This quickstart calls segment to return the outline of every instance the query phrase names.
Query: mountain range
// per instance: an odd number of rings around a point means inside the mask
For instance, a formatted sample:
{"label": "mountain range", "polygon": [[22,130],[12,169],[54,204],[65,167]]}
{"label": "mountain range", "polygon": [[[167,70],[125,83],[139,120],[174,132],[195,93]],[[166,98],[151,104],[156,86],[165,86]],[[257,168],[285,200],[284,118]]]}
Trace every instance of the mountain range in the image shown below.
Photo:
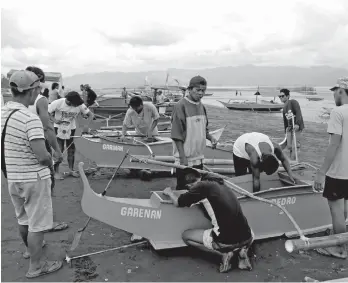
{"label": "mountain range", "polygon": [[325,66],[302,67],[290,66],[265,66],[243,65],[245,66],[221,67],[195,70],[191,69],[171,69],[160,71],[134,72],[107,72],[79,74],[67,77],[63,77],[64,85],[68,88],[76,89],[81,84],[88,84],[93,88],[119,88],[121,87],[134,88],[145,85],[145,77],[151,85],[161,85],[165,84],[167,73],[169,74],[168,85],[177,85],[176,79],[182,85],[186,86],[189,82],[190,78],[196,75],[200,75],[207,79],[208,85],[213,86],[305,86],[330,86],[334,84],[339,77],[348,76],[348,69]]}

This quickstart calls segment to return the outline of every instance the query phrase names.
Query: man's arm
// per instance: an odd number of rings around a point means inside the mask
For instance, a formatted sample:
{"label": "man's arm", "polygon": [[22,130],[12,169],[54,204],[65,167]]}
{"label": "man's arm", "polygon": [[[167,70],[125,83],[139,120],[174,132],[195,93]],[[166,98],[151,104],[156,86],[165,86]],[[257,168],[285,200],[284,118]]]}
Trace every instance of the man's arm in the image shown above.
{"label": "man's arm", "polygon": [[319,170],[320,174],[321,174],[325,175],[329,169],[336,155],[337,151],[338,148],[341,142],[342,136],[343,135],[335,134],[330,134],[330,142],[326,152],[324,162]]}
{"label": "man's arm", "polygon": [[249,155],[251,168],[253,181],[253,193],[261,191],[260,190],[260,164],[259,157],[255,149],[249,145],[246,145],[245,149],[246,149],[247,154]]}
{"label": "man's arm", "polygon": [[148,136],[151,137],[154,130],[158,123],[160,116],[156,107],[152,104],[150,104],[151,108],[153,121],[150,127],[148,132]]}
{"label": "man's arm", "polygon": [[275,143],[273,143],[274,149],[274,153],[279,160],[280,160],[282,164],[289,176],[291,180],[295,183],[295,179],[292,172],[289,161],[288,160],[282,151],[279,145]]}
{"label": "man's arm", "polygon": [[52,166],[52,160],[51,156],[47,150],[46,149],[45,143],[44,139],[32,139],[34,140],[30,140],[30,145],[40,164],[46,166]]}
{"label": "man's arm", "polygon": [[206,198],[207,198],[207,191],[209,188],[209,182],[206,182],[202,181],[204,182],[199,182],[192,186],[186,193],[182,194],[178,197],[174,194],[171,188],[166,188],[163,193],[168,196],[170,197],[174,204],[175,205],[179,207],[189,207],[193,204],[197,203],[202,200]]}
{"label": "man's arm", "polygon": [[26,132],[30,145],[40,164],[46,166],[51,166],[52,164],[52,160],[51,156],[47,150],[45,144],[44,133],[42,123],[39,118],[39,117],[35,115],[26,124]]}
{"label": "man's arm", "polygon": [[48,113],[48,103],[47,99],[39,99],[36,105],[38,114],[43,126],[45,137],[50,145],[58,155],[62,154],[58,144],[56,136],[52,122]]}

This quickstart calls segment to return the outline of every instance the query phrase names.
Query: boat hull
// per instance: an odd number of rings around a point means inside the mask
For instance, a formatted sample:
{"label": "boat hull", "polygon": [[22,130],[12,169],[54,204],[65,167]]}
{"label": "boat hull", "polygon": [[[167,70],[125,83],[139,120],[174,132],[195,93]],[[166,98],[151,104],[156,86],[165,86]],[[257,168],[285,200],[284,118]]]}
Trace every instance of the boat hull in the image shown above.
{"label": "boat hull", "polygon": [[[186,246],[182,239],[182,233],[189,229],[208,229],[212,227],[210,220],[206,218],[199,205],[195,205],[189,208],[176,208],[161,191],[153,192],[150,199],[139,199],[104,197],[95,193],[90,187],[80,162],[79,168],[84,187],[83,197],[81,202],[84,213],[93,218],[112,226],[148,239],[155,249],[166,249]],[[285,207],[293,217],[305,234],[315,233],[331,227],[331,217],[327,203],[320,193],[315,193],[312,189],[311,185],[304,182],[300,185],[291,188],[280,180],[277,174],[270,176],[261,174],[261,183],[265,189],[257,194],[260,197],[277,202]],[[291,236],[297,236],[297,232],[288,218],[278,207],[245,197],[238,196],[242,209],[255,235],[255,240],[277,237],[284,235]],[[252,186],[252,178],[250,174],[242,177],[232,178],[231,181],[246,189],[250,190]]]}
{"label": "boat hull", "polygon": [[227,103],[220,101],[219,102],[221,103],[226,107],[231,110],[251,111],[262,112],[279,112],[282,108],[283,110],[283,105],[281,104],[268,104],[264,103],[260,104],[254,103]]}
{"label": "boat hull", "polygon": [[[117,167],[125,154],[129,149],[129,154],[137,156],[149,156],[150,158],[151,153],[147,147],[134,141],[132,142],[122,142],[119,138],[107,139],[76,137],[74,141],[77,150],[85,157],[95,162],[100,167]],[[160,137],[160,141],[147,144],[150,148],[155,156],[172,156],[173,152],[173,147],[172,140],[168,137]],[[157,171],[168,171],[168,168],[157,165],[131,162],[131,157],[127,157],[124,161],[121,167],[131,169],[145,169]],[[206,159],[227,159],[232,160],[233,158],[232,152],[221,149],[212,149],[211,146],[207,146],[204,153]],[[216,165],[211,168],[230,168],[230,165]]]}

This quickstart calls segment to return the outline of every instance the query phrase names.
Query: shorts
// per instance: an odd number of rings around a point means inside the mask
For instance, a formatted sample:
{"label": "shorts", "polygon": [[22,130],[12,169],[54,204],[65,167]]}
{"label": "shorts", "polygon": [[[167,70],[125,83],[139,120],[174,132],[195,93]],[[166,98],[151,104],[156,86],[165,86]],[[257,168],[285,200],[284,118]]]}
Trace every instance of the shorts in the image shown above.
{"label": "shorts", "polygon": [[235,171],[235,175],[237,176],[241,176],[245,175],[249,173],[250,174],[252,173],[251,169],[251,165],[250,160],[236,156],[237,155],[233,154],[233,159]]}
{"label": "shorts", "polygon": [[51,179],[49,178],[43,180],[39,179],[35,182],[8,182],[8,188],[11,199],[14,206],[17,220],[19,225],[29,225],[29,232],[41,232],[53,228],[53,214],[51,192]]}
{"label": "shorts", "polygon": [[248,239],[242,242],[241,242],[234,244],[226,244],[215,242],[212,236],[213,228],[209,229],[208,229],[203,232],[203,245],[207,248],[211,250],[217,250],[217,251],[226,249],[227,250],[232,251],[243,248],[249,248],[252,244],[254,240],[254,234],[252,230],[251,232],[252,236]]}
{"label": "shorts", "polygon": [[342,199],[348,200],[348,179],[337,179],[327,176],[326,175],[325,184],[325,185],[323,193],[323,197],[324,197],[331,201]]}

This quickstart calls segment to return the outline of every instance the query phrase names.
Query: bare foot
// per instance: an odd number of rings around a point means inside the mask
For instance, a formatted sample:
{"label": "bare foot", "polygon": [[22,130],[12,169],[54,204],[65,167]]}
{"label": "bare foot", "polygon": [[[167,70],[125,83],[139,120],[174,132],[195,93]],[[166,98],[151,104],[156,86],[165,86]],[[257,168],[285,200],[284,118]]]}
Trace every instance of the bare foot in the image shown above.
{"label": "bare foot", "polygon": [[219,268],[220,273],[224,273],[229,271],[231,268],[230,260],[231,260],[233,256],[233,252],[227,252],[229,253],[224,253],[222,256],[222,263],[220,265],[220,270]]}
{"label": "bare foot", "polygon": [[238,264],[238,268],[242,270],[247,270],[251,271],[252,270],[252,266],[249,258],[247,253],[249,249],[243,248],[239,251],[239,257],[238,255],[239,260]]}

